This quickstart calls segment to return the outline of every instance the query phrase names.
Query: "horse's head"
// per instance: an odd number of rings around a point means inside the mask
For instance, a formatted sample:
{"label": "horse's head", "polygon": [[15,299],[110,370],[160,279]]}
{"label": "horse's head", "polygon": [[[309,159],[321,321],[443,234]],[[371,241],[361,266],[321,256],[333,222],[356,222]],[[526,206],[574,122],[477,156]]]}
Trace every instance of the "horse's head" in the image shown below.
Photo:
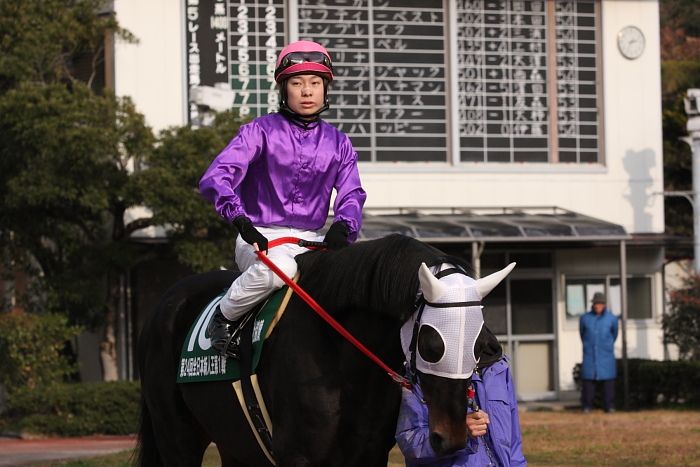
{"label": "horse's head", "polygon": [[418,309],[411,319],[403,326],[401,333],[403,349],[412,369],[419,377],[424,399],[428,407],[431,446],[436,454],[441,456],[453,453],[466,445],[467,437],[466,415],[467,409],[467,389],[482,352],[489,343],[489,333],[484,326],[481,300],[507,276],[516,264],[512,263],[503,270],[478,280],[469,277],[463,269],[447,264],[440,265],[434,275],[424,263],[420,266],[419,275],[422,292]]}

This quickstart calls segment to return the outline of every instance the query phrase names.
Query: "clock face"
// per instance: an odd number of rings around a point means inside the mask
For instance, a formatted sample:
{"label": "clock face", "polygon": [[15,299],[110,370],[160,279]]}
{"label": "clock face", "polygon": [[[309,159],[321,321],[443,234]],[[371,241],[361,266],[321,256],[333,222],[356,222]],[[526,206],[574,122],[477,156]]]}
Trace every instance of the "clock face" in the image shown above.
{"label": "clock face", "polygon": [[642,55],[645,45],[645,40],[641,30],[633,26],[627,26],[618,33],[618,46],[622,55],[629,59],[635,59]]}

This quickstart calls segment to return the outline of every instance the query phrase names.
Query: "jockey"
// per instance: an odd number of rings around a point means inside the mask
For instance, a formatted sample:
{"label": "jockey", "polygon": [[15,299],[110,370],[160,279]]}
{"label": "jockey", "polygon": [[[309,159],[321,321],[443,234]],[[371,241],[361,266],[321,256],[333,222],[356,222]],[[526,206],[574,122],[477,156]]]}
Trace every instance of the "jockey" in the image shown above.
{"label": "jockey", "polygon": [[[213,348],[229,357],[239,358],[237,339],[244,315],[262,301],[273,291],[282,287],[283,281],[258,259],[256,250],[267,252],[269,240],[290,236],[312,241],[325,241],[331,249],[344,247],[356,240],[362,221],[362,209],[367,195],[361,185],[357,164],[358,156],[347,136],[320,118],[320,114],[329,108],[328,87],[333,78],[332,60],[324,47],[312,41],[297,41],[285,47],[278,57],[275,76],[281,100],[279,113],[264,115],[241,127],[238,134],[215,159],[200,181],[200,193],[212,203],[222,218],[235,225],[239,233],[236,243],[235,260],[242,274],[233,282],[210,322],[208,330]],[[289,277],[294,277],[297,271],[295,256],[309,250],[294,244],[283,244],[269,251],[268,258]],[[334,220],[324,238],[320,231],[327,220],[333,189],[337,193],[333,204]]]}

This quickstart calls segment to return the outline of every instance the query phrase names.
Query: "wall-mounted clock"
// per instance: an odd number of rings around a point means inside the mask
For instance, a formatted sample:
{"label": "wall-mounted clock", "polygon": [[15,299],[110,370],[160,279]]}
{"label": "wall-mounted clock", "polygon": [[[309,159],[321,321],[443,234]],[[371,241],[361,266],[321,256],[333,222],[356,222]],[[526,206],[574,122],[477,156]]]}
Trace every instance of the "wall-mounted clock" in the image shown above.
{"label": "wall-mounted clock", "polygon": [[645,41],[644,36],[641,30],[634,26],[627,26],[618,33],[618,46],[621,53],[628,59],[633,60],[641,56],[645,47]]}

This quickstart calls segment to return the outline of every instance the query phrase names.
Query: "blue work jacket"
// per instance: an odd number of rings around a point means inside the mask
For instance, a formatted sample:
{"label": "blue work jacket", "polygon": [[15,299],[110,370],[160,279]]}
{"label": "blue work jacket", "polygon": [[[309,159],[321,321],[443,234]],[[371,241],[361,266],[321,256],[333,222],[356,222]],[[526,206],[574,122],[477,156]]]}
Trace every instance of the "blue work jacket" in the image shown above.
{"label": "blue work jacket", "polygon": [[591,310],[580,317],[580,334],[583,346],[583,361],[581,367],[581,378],[587,380],[610,380],[616,378],[616,362],[614,352],[614,344],[618,334],[618,318],[605,308],[599,316]]}
{"label": "blue work jacket", "polygon": [[[469,439],[466,447],[452,455],[437,458],[429,443],[429,435],[427,406],[423,404],[407,389],[402,389],[402,402],[396,432],[397,443],[406,460],[406,467],[414,467],[419,465],[437,467],[479,467],[487,465],[491,460],[497,467],[520,467],[528,465],[523,455],[517,403],[510,367],[504,359],[483,370],[481,375],[474,373],[471,381],[474,386],[477,405],[489,415],[490,422],[486,435],[478,439]],[[484,447],[484,440],[488,444],[491,454],[490,458]],[[422,397],[419,385],[416,385],[417,394]]]}

